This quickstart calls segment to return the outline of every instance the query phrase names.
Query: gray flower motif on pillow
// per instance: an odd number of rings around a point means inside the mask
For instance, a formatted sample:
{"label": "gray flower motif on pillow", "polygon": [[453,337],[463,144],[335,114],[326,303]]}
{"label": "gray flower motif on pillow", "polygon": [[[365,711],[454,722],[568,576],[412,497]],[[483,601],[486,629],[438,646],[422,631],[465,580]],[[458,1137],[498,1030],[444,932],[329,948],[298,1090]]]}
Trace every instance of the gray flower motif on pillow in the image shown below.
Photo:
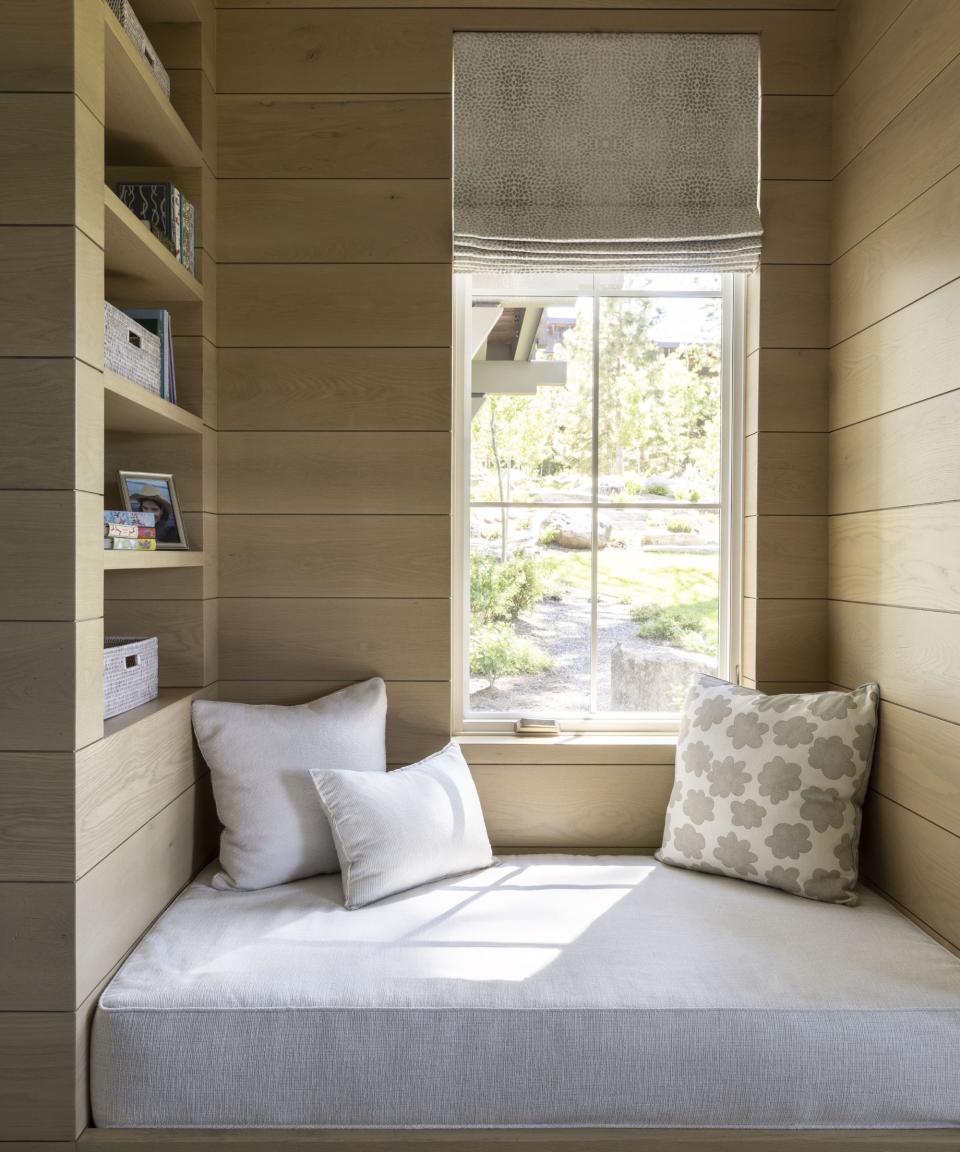
{"label": "gray flower motif on pillow", "polygon": [[715,801],[702,790],[698,789],[691,789],[687,793],[682,806],[684,812],[693,823],[698,825],[714,818]]}
{"label": "gray flower motif on pillow", "polygon": [[816,730],[816,726],[801,715],[785,720],[778,721],[773,725],[774,739],[774,744],[785,746],[792,749],[802,744],[809,744],[813,740]]}
{"label": "gray flower motif on pillow", "polygon": [[845,776],[854,777],[857,771],[853,757],[853,749],[843,741],[840,736],[835,735],[828,737],[817,737],[809,750],[808,759],[811,766],[821,772],[830,779],[837,780]]}
{"label": "gray flower motif on pillow", "polygon": [[799,895],[802,891],[799,882],[799,868],[786,868],[780,865],[776,865],[764,873],[766,881],[771,885]]}
{"label": "gray flower motif on pillow", "polygon": [[722,696],[705,697],[698,707],[694,720],[694,724],[705,731],[714,725],[721,723],[732,714],[732,708],[726,699]]}
{"label": "gray flower motif on pillow", "polygon": [[762,826],[763,820],[767,813],[767,809],[752,799],[748,799],[744,801],[731,801],[732,825],[746,828],[757,828]]}
{"label": "gray flower motif on pillow", "polygon": [[673,847],[681,854],[691,859],[699,860],[703,859],[703,850],[706,844],[705,837],[690,824],[686,824],[676,829],[673,834]]}
{"label": "gray flower motif on pillow", "polygon": [[735,715],[731,726],[726,729],[726,735],[730,737],[733,748],[739,750],[745,747],[757,748],[761,747],[764,734],[769,731],[769,726],[761,722],[759,716],[756,712],[748,712]]}
{"label": "gray flower motif on pillow", "polygon": [[714,857],[725,867],[742,876],[757,875],[757,869],[753,866],[759,857],[751,851],[749,840],[739,840],[733,831],[719,838],[713,852]]}
{"label": "gray flower motif on pillow", "polygon": [[792,858],[796,860],[804,853],[811,851],[813,846],[811,842],[808,825],[799,823],[794,824],[780,823],[775,826],[771,835],[765,838],[764,842],[771,850],[774,857],[778,859]]}
{"label": "gray flower motif on pillow", "polygon": [[824,720],[845,719],[848,711],[855,706],[854,702],[850,694],[835,692],[822,693],[813,703],[811,707],[812,713]]}
{"label": "gray flower motif on pillow", "polygon": [[859,754],[864,763],[868,761],[873,747],[875,735],[875,725],[869,723],[856,726],[856,736],[852,742],[854,748]]}
{"label": "gray flower motif on pillow", "polygon": [[707,776],[710,782],[710,795],[725,798],[743,795],[746,783],[751,779],[751,775],[745,771],[745,761],[736,761],[733,757],[726,757],[723,761],[714,760]]}
{"label": "gray flower motif on pillow", "polygon": [[844,872],[849,874],[856,871],[856,843],[854,837],[848,833],[844,833],[839,843],[834,847],[833,852],[838,861],[840,869]]}
{"label": "gray flower motif on pillow", "polygon": [[799,764],[786,761],[783,757],[777,756],[764,765],[758,774],[759,794],[769,798],[774,805],[787,799],[790,793],[800,789],[802,769]]}
{"label": "gray flower motif on pillow", "polygon": [[707,773],[712,759],[711,749],[701,741],[696,741],[687,745],[684,749],[682,757],[686,770],[691,774],[698,777]]}
{"label": "gray flower motif on pillow", "polygon": [[803,800],[799,814],[801,819],[809,821],[818,833],[824,833],[829,827],[841,828],[844,822],[846,803],[834,788],[821,788],[811,785],[800,793]]}
{"label": "gray flower motif on pillow", "polygon": [[836,870],[827,870],[818,868],[813,871],[812,878],[805,882],[803,888],[805,896],[815,899],[829,901],[840,901],[847,895],[847,884],[841,873]]}
{"label": "gray flower motif on pillow", "polygon": [[767,696],[763,699],[757,702],[756,706],[757,712],[773,711],[780,713],[786,712],[797,704],[801,702],[801,697],[797,695],[776,695],[774,696]]}

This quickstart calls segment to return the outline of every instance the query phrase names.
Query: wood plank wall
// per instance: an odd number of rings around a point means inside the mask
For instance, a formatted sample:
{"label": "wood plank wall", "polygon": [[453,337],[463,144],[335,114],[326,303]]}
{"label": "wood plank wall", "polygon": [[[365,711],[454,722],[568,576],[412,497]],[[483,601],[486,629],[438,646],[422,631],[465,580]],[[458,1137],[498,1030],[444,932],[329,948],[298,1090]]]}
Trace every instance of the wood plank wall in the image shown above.
{"label": "wood plank wall", "polygon": [[834,222],[831,249],[829,611],[831,680],[848,687],[869,678],[880,682],[884,703],[873,785],[865,816],[864,868],[880,888],[955,946],[960,946],[960,392],[956,370],[960,348],[960,5],[932,0],[841,0],[833,124]]}
{"label": "wood plank wall", "polygon": [[[834,21],[833,0],[745,0],[712,6],[697,0],[616,0],[599,10],[586,3],[347,3],[340,0],[220,0],[218,41],[220,409],[220,695],[228,699],[293,702],[374,672],[386,678],[393,716],[389,757],[398,763],[436,748],[449,734],[451,195],[451,37],[454,29],[521,29],[759,32],[762,40],[765,263],[754,284],[747,430],[752,494],[747,531],[748,563],[744,673],[764,683],[822,682],[825,676],[825,508],[829,127]],[[659,770],[633,758],[634,780],[623,764],[587,764],[602,798],[593,817],[583,817],[582,777],[563,764],[548,772],[549,750],[530,750],[525,778],[472,757],[487,809],[509,844],[649,847],[664,807]],[[636,805],[639,788],[656,814],[624,822],[616,804]],[[668,746],[656,754],[659,765],[673,761]]]}

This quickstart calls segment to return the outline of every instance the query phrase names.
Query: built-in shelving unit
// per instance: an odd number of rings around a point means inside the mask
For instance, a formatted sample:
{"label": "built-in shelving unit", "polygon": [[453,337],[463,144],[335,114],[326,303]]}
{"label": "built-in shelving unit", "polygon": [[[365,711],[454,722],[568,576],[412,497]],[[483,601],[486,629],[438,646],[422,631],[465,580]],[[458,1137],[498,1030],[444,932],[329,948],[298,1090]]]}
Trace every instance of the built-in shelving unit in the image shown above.
{"label": "built-in shelving unit", "polygon": [[137,433],[148,435],[202,435],[204,425],[200,418],[138,385],[110,371],[104,371],[104,423],[105,431]]}
{"label": "built-in shelving unit", "polygon": [[115,295],[171,301],[203,302],[203,286],[151,232],[148,226],[130,211],[109,187],[104,186],[105,264],[105,283],[107,296]]}
{"label": "built-in shelving unit", "polygon": [[178,550],[136,551],[107,549],[103,553],[105,571],[121,571],[201,567],[204,562],[204,552],[196,550]]}
{"label": "built-in shelving unit", "polygon": [[146,704],[105,721],[104,726],[104,737],[113,736],[162,712],[188,697],[192,696],[196,689],[190,688],[169,688],[161,690],[157,698]]}

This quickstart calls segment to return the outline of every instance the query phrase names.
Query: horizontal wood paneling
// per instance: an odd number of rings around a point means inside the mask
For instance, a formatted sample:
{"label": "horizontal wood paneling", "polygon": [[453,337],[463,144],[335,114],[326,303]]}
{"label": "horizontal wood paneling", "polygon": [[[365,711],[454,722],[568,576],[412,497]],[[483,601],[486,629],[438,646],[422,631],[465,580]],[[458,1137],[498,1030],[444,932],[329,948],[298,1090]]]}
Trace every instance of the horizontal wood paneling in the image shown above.
{"label": "horizontal wood paneling", "polygon": [[829,301],[828,269],[825,265],[777,264],[766,264],[762,267],[760,279],[759,344],[765,348],[821,348],[827,345]]}
{"label": "horizontal wood paneling", "polygon": [[104,605],[106,634],[120,636],[145,635],[158,637],[160,687],[200,687],[217,680],[216,643],[217,599],[207,600],[107,600]]}
{"label": "horizontal wood paneling", "polygon": [[74,870],[74,759],[72,753],[3,753],[0,760],[0,881],[66,881],[72,879]]}
{"label": "horizontal wood paneling", "polygon": [[831,386],[830,397],[830,427],[837,428],[943,393],[957,386],[956,365],[960,352],[960,281],[954,281],[834,347],[830,353]]}
{"label": "horizontal wood paneling", "polygon": [[478,735],[457,737],[457,742],[469,765],[590,765],[653,766],[672,765],[675,758],[676,740],[668,737],[589,733],[581,735],[565,734],[558,737],[517,739],[509,735]]}
{"label": "horizontal wood paneling", "polygon": [[764,96],[761,123],[761,169],[765,180],[826,180],[830,178],[830,141],[831,99],[825,96]]}
{"label": "horizontal wood paneling", "polygon": [[[825,513],[827,494],[827,438],[825,434],[813,433],[762,432],[748,438],[744,496],[746,515],[819,515]],[[755,459],[755,469],[750,469],[751,459]]]}
{"label": "horizontal wood paneling", "polygon": [[176,702],[154,710],[134,724],[125,727],[76,754],[76,877],[86,873],[207,772],[193,741],[190,715],[191,703],[200,693],[183,695],[173,690],[162,691],[158,704],[174,698]]}
{"label": "horizontal wood paneling", "polygon": [[844,428],[832,433],[830,511],[840,513],[956,500],[960,497],[960,394],[959,390]]}
{"label": "horizontal wood paneling", "polygon": [[960,51],[960,9],[957,5],[921,0],[913,0],[897,20],[893,31],[881,37],[860,64],[838,89],[834,104],[833,129],[833,172],[839,171],[881,131]]}
{"label": "horizontal wood paneling", "polygon": [[960,724],[960,615],[830,600],[831,678],[841,684],[856,684],[869,680],[878,681],[883,699]]}
{"label": "horizontal wood paneling", "polygon": [[651,765],[473,764],[470,769],[476,782],[490,840],[495,845],[522,845],[526,847],[658,847],[661,843],[667,803],[674,779],[673,765]]}
{"label": "horizontal wood paneling", "polygon": [[2,227],[0,231],[0,344],[6,357],[71,357],[77,351],[78,333],[70,319],[74,313],[76,273],[76,247],[75,230],[71,227]]}
{"label": "horizontal wood paneling", "polygon": [[756,681],[785,681],[796,679],[807,681],[823,681],[826,677],[827,643],[826,611],[825,602],[818,599],[759,599],[754,601],[756,628],[752,646],[755,653],[752,671],[744,660],[744,672]]}
{"label": "horizontal wood paneling", "polygon": [[[408,433],[366,432],[349,433],[221,433],[221,513],[447,514],[449,510],[450,436],[445,432]],[[225,566],[222,578],[231,579]]]}
{"label": "horizontal wood paneling", "polygon": [[746,379],[745,431],[748,435],[756,431],[789,431],[822,432],[826,427],[828,396],[828,353],[826,349],[797,349],[761,348],[748,359]]}
{"label": "horizontal wood paneling", "polygon": [[838,257],[960,164],[960,135],[955,130],[955,110],[960,99],[960,61],[958,57],[912,101],[881,132],[834,180],[832,257]]}
{"label": "horizontal wood paneling", "polygon": [[960,945],[960,838],[947,832],[905,808],[874,792],[867,800],[863,824],[862,868],[866,877],[956,947]]}
{"label": "horizontal wood paneling", "polygon": [[830,262],[830,211],[832,187],[830,182],[825,180],[774,180],[764,179],[761,184],[761,213],[764,231],[762,254],[762,264],[820,264]]}
{"label": "horizontal wood paneling", "polygon": [[218,359],[220,394],[220,428],[227,430],[332,430],[447,431],[450,426],[452,356],[449,349],[284,348],[280,349],[220,349]]}
{"label": "horizontal wood paneling", "polygon": [[960,612],[960,502],[897,509],[887,509],[830,518],[830,594],[832,598],[887,604],[903,607]]}
{"label": "horizontal wood paneling", "polygon": [[235,262],[361,262],[442,262],[452,260],[451,180],[238,180],[221,181],[218,208],[221,264]]}
{"label": "horizontal wood paneling", "polygon": [[450,595],[450,522],[447,516],[351,516],[234,515],[221,517],[222,574],[220,596],[294,596],[409,597]]}
{"label": "horizontal wood paneling", "polygon": [[220,178],[304,177],[449,179],[451,168],[451,122],[448,96],[386,95],[348,96],[236,96],[217,97]]}
{"label": "horizontal wood paneling", "polygon": [[0,1013],[48,1010],[70,1011],[73,1006],[74,973],[73,968],[74,918],[73,885],[69,883],[1,883],[0,888],[0,923],[3,927],[0,943]]}
{"label": "horizontal wood paneling", "polygon": [[823,516],[778,516],[762,515],[745,521],[745,539],[756,543],[756,569],[753,582],[753,593],[746,587],[744,592],[763,598],[821,598],[826,595],[827,569],[827,518]]}
{"label": "horizontal wood paneling", "polygon": [[71,94],[38,93],[17,93],[5,91],[0,96],[0,225],[72,225],[75,219],[74,156],[75,97]]}
{"label": "horizontal wood paneling", "polygon": [[221,605],[220,638],[220,662],[222,679],[361,679],[376,675],[388,680],[448,680],[450,672],[450,604],[448,599],[328,599],[225,599]]}
{"label": "horizontal wood paneling", "polygon": [[[358,0],[218,0],[218,10],[223,11],[234,9],[276,9],[355,8]],[[391,8],[444,8],[466,13],[476,9],[509,9],[516,6],[516,0],[388,0]],[[736,10],[752,11],[777,10],[828,11],[835,7],[836,0],[736,0]],[[630,9],[639,11],[682,10],[691,8],[691,0],[604,0],[604,7],[611,9]],[[547,9],[551,11],[585,10],[592,16],[596,0],[524,0],[524,7],[534,10]],[[703,8],[707,0],[695,0]]]}
{"label": "horizontal wood paneling", "polygon": [[286,347],[348,346],[375,347],[450,347],[452,316],[450,265],[445,264],[393,265],[313,264],[309,265],[222,265],[218,272],[220,301],[219,340],[221,346]]}
{"label": "horizontal wood paneling", "polygon": [[831,343],[837,343],[956,278],[960,269],[960,167],[903,209],[834,263],[831,270]]}
{"label": "horizontal wood paneling", "polygon": [[837,86],[857,67],[869,51],[907,6],[910,0],[845,0],[837,9],[837,46],[835,68],[835,76]]}
{"label": "horizontal wood paneling", "polygon": [[75,703],[77,655],[77,625],[71,622],[32,622],[0,622],[0,728],[6,750],[42,751],[69,750],[75,747],[77,707]]}
{"label": "horizontal wood paneling", "polygon": [[[449,740],[449,686],[447,682],[414,682],[388,681],[386,685],[388,704],[386,738],[388,762],[392,765],[404,765],[420,760],[441,748]],[[217,685],[220,699],[253,704],[268,703],[286,705],[305,703],[347,686],[346,681],[244,681],[222,680]]]}
{"label": "horizontal wood paneling", "polygon": [[4,1140],[15,1141],[20,1139],[42,1141],[73,1140],[74,1018],[72,1012],[39,1012],[21,1011],[0,1014],[0,1127]]}
{"label": "horizontal wood paneling", "polygon": [[960,777],[956,771],[960,759],[960,726],[884,700],[881,706],[881,721],[871,774],[871,789],[960,837]]}
{"label": "horizontal wood paneling", "polygon": [[456,30],[726,32],[745,31],[761,33],[761,63],[765,93],[831,93],[832,87],[833,21],[829,14],[741,11],[734,5],[717,12],[702,4],[691,11],[641,12],[592,11],[587,14],[554,9],[544,16],[533,12],[455,8],[413,11],[387,7],[377,11],[332,11],[320,4],[311,11],[282,10],[223,11],[219,23],[221,63],[218,90],[223,93],[398,93],[448,93],[452,86],[452,32]]}
{"label": "horizontal wood paneling", "polygon": [[202,780],[171,803],[84,876],[76,885],[77,929],[77,1004],[81,1003],[94,986],[137,939],[177,893],[216,853],[216,822],[208,781]]}

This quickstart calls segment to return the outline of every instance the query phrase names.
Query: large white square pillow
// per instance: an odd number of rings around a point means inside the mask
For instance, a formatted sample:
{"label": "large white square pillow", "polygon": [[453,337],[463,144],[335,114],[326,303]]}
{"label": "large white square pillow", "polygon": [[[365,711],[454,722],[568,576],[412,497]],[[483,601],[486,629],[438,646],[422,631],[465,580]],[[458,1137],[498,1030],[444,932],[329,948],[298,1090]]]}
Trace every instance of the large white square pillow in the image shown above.
{"label": "large white square pillow", "polygon": [[340,862],[346,907],[354,910],[388,896],[435,880],[485,868],[495,863],[474,781],[458,746],[451,742],[442,750],[416,764],[381,775],[314,770],[311,774],[332,831]]}
{"label": "large white square pillow", "polygon": [[677,749],[675,783],[668,807],[662,847],[655,855],[667,864],[749,880],[817,900],[851,905],[857,903],[858,847],[862,805],[867,786],[876,733],[879,690],[876,684],[865,684],[849,692],[769,695],[700,675],[686,699]]}
{"label": "large white square pillow", "polygon": [[259,889],[338,870],[338,860],[331,832],[318,801],[309,770],[316,768],[335,768],[345,773],[386,775],[385,731],[387,700],[384,682],[376,677],[299,706],[256,705],[200,700],[192,706],[194,732],[210,772],[218,814],[223,826],[220,853],[221,872],[212,880],[215,888]]}

